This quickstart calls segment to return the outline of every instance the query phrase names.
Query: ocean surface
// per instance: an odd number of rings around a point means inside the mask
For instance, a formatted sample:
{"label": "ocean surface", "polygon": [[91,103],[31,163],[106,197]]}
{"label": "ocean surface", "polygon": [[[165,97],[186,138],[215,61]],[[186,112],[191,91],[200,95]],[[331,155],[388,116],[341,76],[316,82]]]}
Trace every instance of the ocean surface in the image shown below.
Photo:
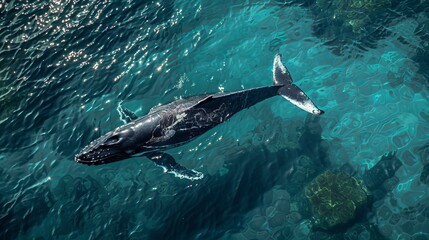
{"label": "ocean surface", "polygon": [[[303,1],[183,0],[136,1],[126,0],[0,0],[0,239],[267,239],[382,239],[421,240],[429,238],[429,0],[307,0]],[[89,142],[123,124],[118,109],[124,107],[142,117],[154,106],[197,94],[234,91],[271,85],[273,57],[280,52],[295,82],[326,114],[313,116],[297,108],[281,97],[271,98],[239,113],[227,121],[185,145],[167,151],[182,165],[204,173],[204,179],[192,181],[166,173],[146,158],[135,158],[99,166],[87,166],[74,162],[74,156]],[[356,180],[368,195],[368,201],[347,223],[331,228],[323,227],[320,219],[332,218],[332,212],[347,212],[344,208],[318,213],[318,201],[310,201],[309,184],[326,171],[331,174],[344,173]],[[353,187],[342,185],[330,197],[342,192],[343,202],[353,200],[352,194],[342,191]],[[344,184],[328,179],[326,184]]]}

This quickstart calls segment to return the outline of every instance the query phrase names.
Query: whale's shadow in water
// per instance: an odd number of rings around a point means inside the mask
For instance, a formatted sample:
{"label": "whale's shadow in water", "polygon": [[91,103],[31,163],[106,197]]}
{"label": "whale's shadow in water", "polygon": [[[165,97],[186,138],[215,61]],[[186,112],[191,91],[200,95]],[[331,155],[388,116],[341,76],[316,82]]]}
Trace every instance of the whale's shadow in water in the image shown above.
{"label": "whale's shadow in water", "polygon": [[[229,168],[229,173],[223,176],[209,176],[196,187],[176,196],[174,202],[162,211],[158,211],[148,218],[156,219],[163,224],[158,227],[149,233],[150,239],[217,239],[227,232],[238,232],[243,227],[243,217],[251,210],[261,205],[263,194],[277,185],[282,184],[287,185],[293,160],[302,155],[307,155],[318,165],[327,165],[326,158],[326,151],[322,148],[321,129],[318,118],[311,118],[305,125],[299,142],[301,150],[297,149],[284,149],[272,154],[265,149],[259,149],[242,153],[238,158],[232,159]],[[161,213],[166,214],[161,217],[156,215]]]}

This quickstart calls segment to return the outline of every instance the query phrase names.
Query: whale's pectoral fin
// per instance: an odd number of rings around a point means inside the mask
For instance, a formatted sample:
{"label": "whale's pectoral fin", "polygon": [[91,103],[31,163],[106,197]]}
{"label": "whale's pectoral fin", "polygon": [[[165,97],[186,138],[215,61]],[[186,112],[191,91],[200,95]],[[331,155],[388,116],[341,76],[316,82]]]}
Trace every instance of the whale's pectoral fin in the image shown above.
{"label": "whale's pectoral fin", "polygon": [[203,178],[204,177],[203,173],[190,169],[187,168],[177,163],[174,158],[170,155],[166,153],[162,152],[150,152],[143,155],[145,156],[151,160],[157,165],[163,168],[165,172],[174,174],[176,177],[189,179],[192,180],[198,180]]}
{"label": "whale's pectoral fin", "polygon": [[130,110],[126,108],[121,105],[119,105],[117,109],[119,113],[121,121],[125,122],[123,123],[128,123],[138,118],[138,117],[135,113]]}

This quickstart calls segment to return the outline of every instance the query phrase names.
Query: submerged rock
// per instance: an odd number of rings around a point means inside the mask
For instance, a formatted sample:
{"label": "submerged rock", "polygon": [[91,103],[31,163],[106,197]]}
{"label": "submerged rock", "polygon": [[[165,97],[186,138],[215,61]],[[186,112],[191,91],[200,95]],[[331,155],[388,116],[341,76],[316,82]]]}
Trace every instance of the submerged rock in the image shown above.
{"label": "submerged rock", "polygon": [[295,195],[302,191],[305,185],[319,173],[322,168],[321,164],[312,160],[308,155],[302,155],[293,160],[293,165],[292,170],[288,178],[290,184],[286,185],[287,190],[291,195]]}
{"label": "submerged rock", "polygon": [[348,1],[340,0],[329,1],[327,0],[316,0],[316,8],[313,10],[318,13],[318,17],[322,19],[327,18],[334,22],[335,25],[345,28],[349,28],[353,33],[358,34],[368,34],[369,27],[379,15],[381,13],[392,4],[390,0],[346,0]]}
{"label": "submerged rock", "polygon": [[305,189],[305,194],[309,201],[312,207],[313,216],[315,220],[315,227],[325,230],[331,230],[348,224],[358,217],[360,211],[366,207],[368,199],[367,195],[367,191],[364,185],[355,178],[348,175],[343,172],[333,172],[328,170],[316,177],[313,181],[309,183]]}
{"label": "submerged rock", "polygon": [[401,161],[396,157],[396,152],[392,152],[383,156],[377,164],[375,164],[372,168],[365,172],[363,179],[366,186],[369,190],[373,190],[380,187],[385,181],[393,177],[395,173],[402,165]]}
{"label": "submerged rock", "polygon": [[[370,48],[376,48],[379,40],[384,39],[392,35],[396,31],[392,31],[391,25],[396,25],[398,16],[407,17],[417,20],[421,26],[418,29],[417,35],[422,35],[427,32],[424,26],[425,17],[418,18],[419,14],[426,15],[429,10],[429,1],[425,0],[400,1],[386,0],[309,0],[304,4],[300,3],[300,5],[309,9],[315,20],[313,24],[313,31],[316,36],[323,39],[328,39],[326,44],[332,46],[331,50],[334,54],[341,55],[345,54],[352,49],[353,52],[360,51],[366,51]],[[407,37],[398,36],[398,40],[402,42],[408,43]],[[420,55],[426,50],[418,50]],[[428,73],[428,71],[422,68],[422,72]],[[349,45],[358,47],[351,49]],[[416,47],[422,49],[425,47]],[[422,61],[427,63],[427,60]],[[360,54],[357,56],[364,56]]]}
{"label": "submerged rock", "polygon": [[349,229],[345,232],[333,234],[317,231],[312,232],[309,237],[312,240],[354,240],[362,239],[375,240],[387,240],[378,230],[376,226],[372,224],[368,223],[360,223],[355,225]]}
{"label": "submerged rock", "polygon": [[422,172],[420,176],[420,181],[425,184],[429,185],[429,163],[427,163],[423,168]]}

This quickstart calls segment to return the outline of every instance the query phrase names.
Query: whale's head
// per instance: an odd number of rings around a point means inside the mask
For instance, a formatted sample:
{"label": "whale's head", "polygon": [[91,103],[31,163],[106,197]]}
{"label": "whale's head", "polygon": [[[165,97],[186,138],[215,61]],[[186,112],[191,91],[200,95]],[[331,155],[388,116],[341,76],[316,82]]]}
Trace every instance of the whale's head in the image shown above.
{"label": "whale's head", "polygon": [[90,165],[97,165],[109,163],[122,160],[129,158],[138,151],[140,151],[136,146],[135,142],[137,141],[136,136],[132,128],[127,128],[125,129],[118,129],[114,131],[108,133],[93,141],[80,151],[75,157],[76,162],[85,164]]}

